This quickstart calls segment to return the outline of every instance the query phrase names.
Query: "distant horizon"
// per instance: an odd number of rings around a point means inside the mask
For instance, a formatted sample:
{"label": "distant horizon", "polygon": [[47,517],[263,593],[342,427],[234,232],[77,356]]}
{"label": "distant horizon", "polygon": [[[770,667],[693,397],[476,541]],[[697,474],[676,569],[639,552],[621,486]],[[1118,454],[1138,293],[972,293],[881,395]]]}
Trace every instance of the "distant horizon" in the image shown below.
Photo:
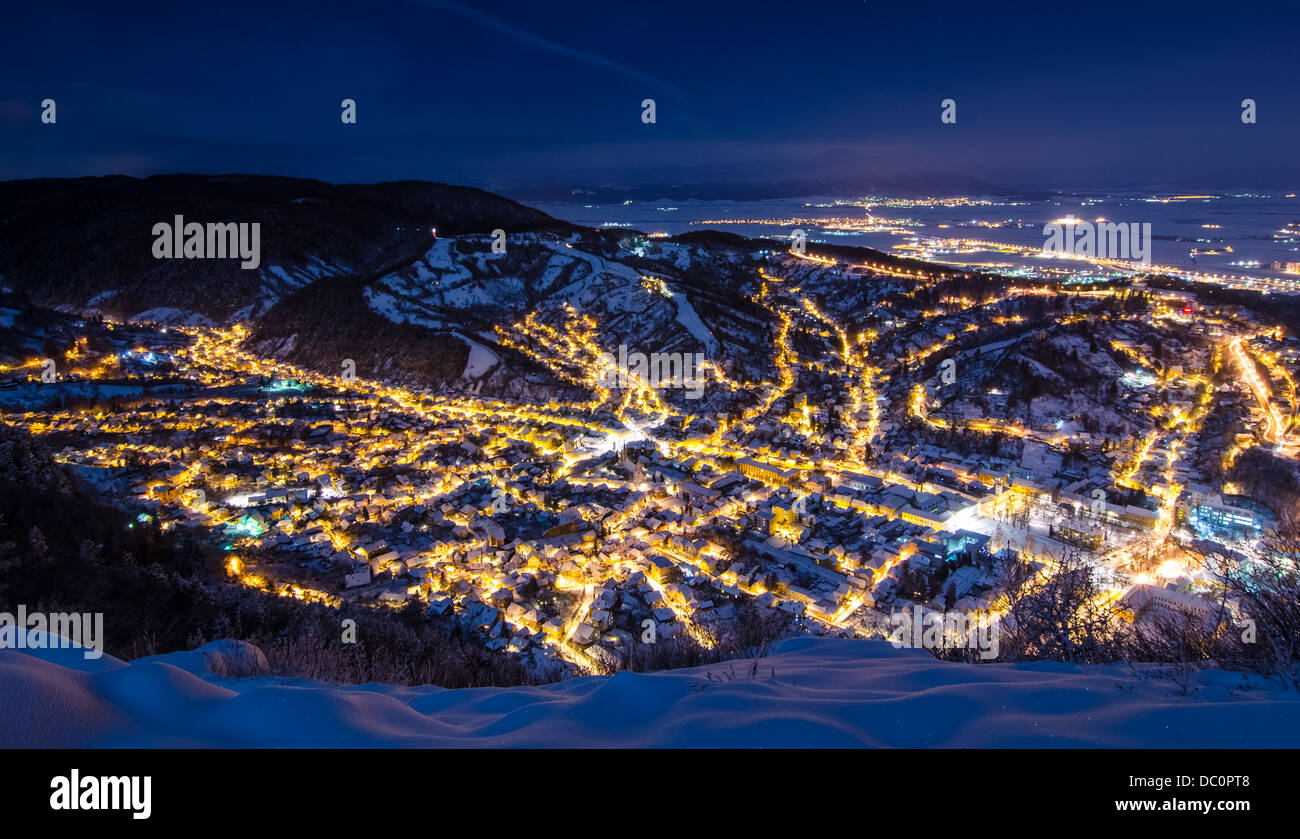
{"label": "distant horizon", "polygon": [[[837,190],[796,192],[782,191],[783,184],[766,184],[744,181],[700,183],[611,182],[487,184],[433,177],[404,177],[352,180],[272,172],[242,171],[207,171],[188,170],[136,174],[121,172],[74,175],[44,175],[0,178],[0,183],[51,180],[75,180],[91,178],[126,178],[142,180],[158,177],[238,178],[259,177],[316,182],[334,186],[358,185],[369,186],[396,183],[423,183],[472,188],[495,193],[516,201],[537,200],[546,203],[558,203],[558,197],[513,198],[510,192],[537,194],[569,189],[568,199],[580,203],[584,191],[619,190],[644,193],[649,190],[707,190],[711,188],[772,187],[774,194],[749,198],[703,197],[693,200],[737,202],[805,198],[839,198],[875,195],[894,197],[1006,197],[1040,193],[1070,195],[1096,194],[1109,196],[1136,195],[1156,196],[1171,193],[1182,195],[1214,194],[1220,197],[1263,190],[1282,194],[1300,193],[1300,185],[1273,184],[1269,185],[1217,185],[1156,182],[1143,184],[1081,185],[1045,185],[991,184],[988,191],[954,190],[935,191],[878,189],[866,191],[845,186]],[[633,198],[638,201],[677,200],[666,194],[662,196]]]}

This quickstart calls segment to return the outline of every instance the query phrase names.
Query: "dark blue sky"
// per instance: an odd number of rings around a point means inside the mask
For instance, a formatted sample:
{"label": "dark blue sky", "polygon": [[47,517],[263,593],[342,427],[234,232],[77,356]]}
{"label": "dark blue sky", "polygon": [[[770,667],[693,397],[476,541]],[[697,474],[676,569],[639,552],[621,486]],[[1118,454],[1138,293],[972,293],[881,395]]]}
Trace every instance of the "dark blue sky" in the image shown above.
{"label": "dark blue sky", "polygon": [[[1175,185],[1182,188],[1294,187],[1300,179],[1300,17],[1288,3],[1122,3],[734,2],[730,0],[454,3],[437,0],[380,0],[351,4],[316,2],[49,2],[7,7],[0,33],[0,178],[192,171],[280,173],[339,182],[419,178],[510,189],[521,185],[796,180],[844,171],[960,173],[1007,186]],[[38,103],[47,96],[57,100],[58,124],[40,124]],[[358,100],[358,125],[341,124],[339,101]],[[1240,100],[1257,99],[1259,124],[1242,125]],[[941,125],[939,102],[956,99],[958,124]],[[658,123],[641,124],[640,101],[657,99]]]}

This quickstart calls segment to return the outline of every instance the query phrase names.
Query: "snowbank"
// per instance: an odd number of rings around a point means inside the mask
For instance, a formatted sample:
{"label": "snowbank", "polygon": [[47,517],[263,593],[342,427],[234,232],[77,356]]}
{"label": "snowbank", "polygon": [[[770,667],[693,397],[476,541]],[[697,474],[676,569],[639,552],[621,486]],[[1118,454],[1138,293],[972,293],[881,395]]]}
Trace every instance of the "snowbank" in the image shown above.
{"label": "snowbank", "polygon": [[[1013,746],[1292,747],[1300,746],[1300,698],[1274,684],[1238,674],[1209,670],[1194,677],[1191,695],[1181,696],[1169,679],[1138,679],[1127,666],[1079,668],[1065,665],[964,665],[937,661],[922,650],[896,650],[884,642],[806,638],[786,641],[766,658],[653,674],[622,673],[530,688],[446,690],[375,685],[339,688],[265,677],[235,678],[222,658],[232,655],[231,642],[124,663],[109,656],[87,662],[77,650],[0,650],[0,747],[182,747],[186,746],[675,747]],[[258,655],[234,648],[245,660]]]}

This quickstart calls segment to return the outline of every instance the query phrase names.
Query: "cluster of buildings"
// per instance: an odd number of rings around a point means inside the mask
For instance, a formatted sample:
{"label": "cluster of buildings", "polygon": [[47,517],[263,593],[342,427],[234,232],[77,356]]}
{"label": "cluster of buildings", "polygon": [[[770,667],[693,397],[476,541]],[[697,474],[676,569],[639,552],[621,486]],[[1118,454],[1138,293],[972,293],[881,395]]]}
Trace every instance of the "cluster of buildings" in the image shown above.
{"label": "cluster of buildings", "polygon": [[[1244,416],[1247,428],[1286,444],[1296,396],[1289,376],[1298,348],[1278,337],[1255,336],[1250,349],[1271,372],[1269,388],[1215,376],[1246,350],[1233,317],[1195,316],[1171,299],[1156,314],[1172,337],[1158,364],[1150,356],[1150,325],[1106,323],[1106,354],[1128,359],[1108,409],[1113,427],[1090,430],[1080,416],[1007,420],[997,393],[978,394],[994,411],[938,410],[1005,358],[1043,345],[1046,329],[1023,322],[1016,294],[983,303],[948,299],[941,311],[892,304],[866,329],[845,329],[794,288],[764,298],[830,349],[825,357],[795,359],[788,327],[776,354],[780,386],[754,387],[763,397],[714,416],[673,413],[627,423],[617,407],[507,403],[310,374],[244,352],[242,330],[192,330],[132,349],[118,361],[143,375],[155,364],[192,384],[186,390],[134,395],[129,404],[30,410],[9,417],[64,443],[59,455],[138,503],[144,520],[201,530],[228,553],[228,571],[243,583],[303,599],[364,601],[419,610],[478,635],[488,649],[521,656],[538,668],[617,669],[638,645],[686,634],[707,646],[744,610],[759,609],[812,633],[870,634],[884,612],[915,602],[946,610],[987,611],[997,601],[997,564],[1019,552],[1048,559],[1083,550],[1139,588],[1129,598],[1139,611],[1160,598],[1196,598],[1194,575],[1179,568],[1166,585],[1140,578],[1138,544],[1150,549],[1180,527],[1200,538],[1240,539],[1257,535],[1266,517],[1259,506],[1228,493],[1203,464]],[[996,431],[1018,443],[1018,455],[955,445],[961,430]],[[963,371],[945,380],[935,366],[946,357]],[[1072,306],[1065,320],[1090,318],[1087,300]]]}

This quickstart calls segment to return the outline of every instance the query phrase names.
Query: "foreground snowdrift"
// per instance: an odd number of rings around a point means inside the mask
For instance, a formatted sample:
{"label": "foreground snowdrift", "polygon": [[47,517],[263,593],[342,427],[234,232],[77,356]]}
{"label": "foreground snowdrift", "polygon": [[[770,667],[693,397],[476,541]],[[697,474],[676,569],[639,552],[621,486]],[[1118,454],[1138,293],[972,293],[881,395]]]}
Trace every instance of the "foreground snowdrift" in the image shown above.
{"label": "foreground snowdrift", "polygon": [[563,747],[1019,746],[1300,747],[1300,698],[1272,683],[1219,670],[1197,674],[1186,697],[1167,679],[1137,677],[1127,666],[1081,668],[1064,665],[964,665],[940,662],[920,650],[896,650],[882,641],[797,639],[784,642],[766,658],[653,674],[622,673],[533,688],[443,690],[375,685],[339,688],[266,677],[230,677],[229,643],[124,663],[109,656],[87,661],[79,650],[0,650],[0,747],[73,747],[296,746]]}

